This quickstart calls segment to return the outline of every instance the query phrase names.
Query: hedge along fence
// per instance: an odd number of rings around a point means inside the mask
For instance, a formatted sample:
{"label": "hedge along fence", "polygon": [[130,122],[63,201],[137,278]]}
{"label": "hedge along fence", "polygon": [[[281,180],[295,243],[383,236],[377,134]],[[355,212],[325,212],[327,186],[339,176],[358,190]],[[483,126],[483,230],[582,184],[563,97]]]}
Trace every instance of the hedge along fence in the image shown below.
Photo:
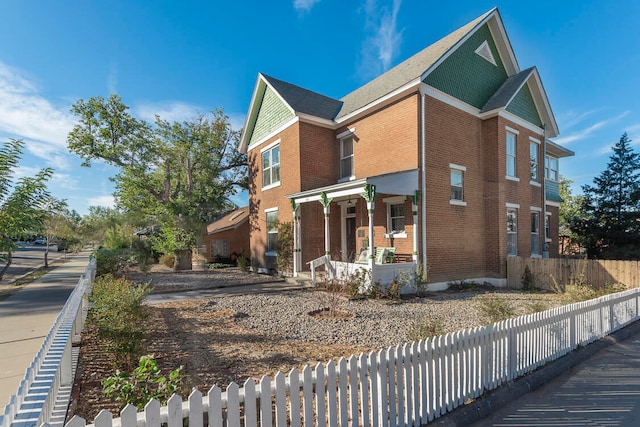
{"label": "hedge along fence", "polygon": [[522,276],[527,266],[533,275],[535,287],[547,290],[553,290],[555,282],[560,285],[565,285],[578,278],[583,277],[585,282],[595,288],[600,289],[606,286],[619,283],[623,284],[628,288],[638,287],[640,283],[640,261],[595,260],[560,258],[552,258],[548,259],[538,258],[507,257],[507,287],[518,288],[522,286]]}
{"label": "hedge along fence", "polygon": [[[640,288],[598,298],[455,333],[340,360],[275,375],[273,379],[265,376],[257,383],[250,379],[241,386],[232,382],[225,391],[214,385],[205,397],[196,389],[184,403],[180,396],[174,395],[163,408],[157,400],[151,400],[139,414],[133,405],[127,405],[116,420],[106,409],[100,412],[90,427],[153,427],[256,426],[356,426],[398,426],[426,424],[461,405],[469,399],[473,399],[566,354],[580,346],[593,342],[640,318]],[[87,424],[81,417],[73,417],[65,427],[83,427]]]}

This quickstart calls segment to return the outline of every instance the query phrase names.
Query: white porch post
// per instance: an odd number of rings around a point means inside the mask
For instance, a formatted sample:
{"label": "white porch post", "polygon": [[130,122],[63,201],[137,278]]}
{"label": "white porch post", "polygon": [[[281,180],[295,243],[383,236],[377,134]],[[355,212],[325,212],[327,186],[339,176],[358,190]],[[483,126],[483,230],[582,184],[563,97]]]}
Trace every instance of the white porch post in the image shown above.
{"label": "white porch post", "polygon": [[321,197],[320,201],[323,206],[324,215],[325,235],[325,256],[330,259],[330,238],[329,219],[330,211],[329,207],[332,199],[329,199],[324,192],[321,193]]}
{"label": "white porch post", "polygon": [[368,216],[369,250],[369,254],[368,265],[372,274],[372,281],[374,280],[373,275],[373,270],[375,262],[374,239],[374,202],[376,189],[375,185],[367,184],[365,186],[365,191],[363,195],[367,203]]}
{"label": "white porch post", "polygon": [[298,209],[300,205],[297,204],[294,199],[291,199],[291,203],[293,215],[293,272],[293,277],[297,277],[300,266],[300,261],[298,255],[300,251],[299,233],[298,226],[299,219],[298,214]]}
{"label": "white porch post", "polygon": [[417,264],[418,262],[418,201],[420,198],[420,194],[419,190],[416,190],[415,194],[409,197],[412,203],[413,227],[413,248],[412,261]]}

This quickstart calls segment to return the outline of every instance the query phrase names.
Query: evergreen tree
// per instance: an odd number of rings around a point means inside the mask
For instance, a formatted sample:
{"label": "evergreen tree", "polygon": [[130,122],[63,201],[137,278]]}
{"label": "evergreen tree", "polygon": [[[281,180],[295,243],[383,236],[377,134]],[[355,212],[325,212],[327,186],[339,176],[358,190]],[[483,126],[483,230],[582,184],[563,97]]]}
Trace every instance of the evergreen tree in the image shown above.
{"label": "evergreen tree", "polygon": [[640,259],[640,154],[634,152],[627,135],[625,132],[613,147],[613,153],[605,171],[595,178],[593,186],[587,185],[583,186],[584,197],[582,208],[585,217],[581,219],[577,218],[572,221],[571,228],[580,238],[582,244],[587,250],[589,258],[623,259]]}

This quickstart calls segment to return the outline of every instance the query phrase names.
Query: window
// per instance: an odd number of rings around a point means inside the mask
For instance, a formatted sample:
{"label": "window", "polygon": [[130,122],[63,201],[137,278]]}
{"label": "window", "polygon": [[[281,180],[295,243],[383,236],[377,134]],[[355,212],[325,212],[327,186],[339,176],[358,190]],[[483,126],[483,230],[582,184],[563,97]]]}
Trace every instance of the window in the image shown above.
{"label": "window", "polygon": [[551,241],[551,230],[550,219],[550,215],[546,214],[548,215],[545,215],[545,241]]}
{"label": "window", "polygon": [[451,200],[463,201],[463,170],[451,169]]}
{"label": "window", "polygon": [[552,181],[558,181],[558,158],[550,156],[545,156],[545,177]]}
{"label": "window", "polygon": [[516,177],[516,135],[507,131],[506,146],[506,176]]}
{"label": "window", "polygon": [[340,171],[340,178],[345,179],[354,176],[353,147],[354,139],[353,134],[349,136],[341,139]]}
{"label": "window", "polygon": [[266,150],[262,153],[262,158],[263,180],[262,184],[264,188],[265,187],[275,185],[280,182],[280,165],[279,144],[273,147]]}
{"label": "window", "polygon": [[211,258],[221,257],[222,258],[229,258],[229,244],[228,240],[213,239],[210,243],[210,252]]}
{"label": "window", "polygon": [[404,203],[399,203],[397,204],[389,204],[388,233],[404,233],[405,229],[405,224]]}
{"label": "window", "polygon": [[278,221],[278,210],[266,212],[267,236],[267,255],[276,255],[277,251],[278,231],[277,225]]}
{"label": "window", "polygon": [[517,209],[513,208],[507,208],[507,256],[517,256]]}
{"label": "window", "polygon": [[531,255],[540,255],[540,241],[539,228],[540,223],[539,218],[539,212],[531,212]]}
{"label": "window", "polygon": [[531,141],[530,146],[530,180],[536,182],[538,181],[538,149],[539,147],[537,143]]}

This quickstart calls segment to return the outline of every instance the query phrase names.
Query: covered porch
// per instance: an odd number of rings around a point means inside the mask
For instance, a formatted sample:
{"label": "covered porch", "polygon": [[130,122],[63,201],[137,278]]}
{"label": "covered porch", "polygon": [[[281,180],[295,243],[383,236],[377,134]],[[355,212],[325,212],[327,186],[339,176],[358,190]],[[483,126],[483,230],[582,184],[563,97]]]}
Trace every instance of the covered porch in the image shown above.
{"label": "covered porch", "polygon": [[[323,265],[329,279],[344,280],[361,271],[366,272],[369,283],[379,282],[383,285],[390,283],[394,278],[405,280],[413,279],[418,259],[418,170],[408,170],[400,172],[346,181],[333,185],[288,195],[292,205],[294,245],[293,270],[294,277],[303,271],[309,270],[315,283],[315,269]],[[323,224],[318,224],[320,215],[305,218],[301,205],[314,204],[322,210]],[[308,233],[315,233],[314,237],[322,231],[323,242],[316,238],[314,247],[305,247],[304,242],[309,243]]]}

